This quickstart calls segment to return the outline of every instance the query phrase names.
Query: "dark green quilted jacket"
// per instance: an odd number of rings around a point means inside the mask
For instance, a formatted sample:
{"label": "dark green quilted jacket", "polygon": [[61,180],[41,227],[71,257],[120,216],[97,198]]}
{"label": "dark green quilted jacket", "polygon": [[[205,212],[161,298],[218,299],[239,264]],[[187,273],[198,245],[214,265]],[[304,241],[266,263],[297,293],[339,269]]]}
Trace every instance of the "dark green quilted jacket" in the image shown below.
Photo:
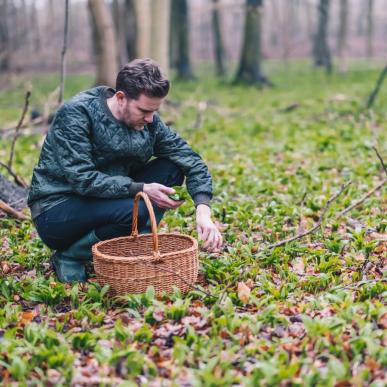
{"label": "dark green quilted jacket", "polygon": [[107,87],[100,86],[78,94],[63,105],[56,114],[45,140],[38,164],[34,169],[28,201],[33,218],[63,201],[71,194],[102,198],[119,198],[132,197],[143,188],[143,182],[134,182],[130,177],[132,173],[145,165],[152,156],[166,158],[178,165],[186,176],[187,189],[196,204],[203,203],[207,204],[212,196],[212,183],[208,168],[198,154],[194,152],[186,142],[161,121],[156,114],[152,124],[148,124],[140,131],[131,129],[121,122],[115,119],[107,105],[106,99],[114,94],[114,90]]}

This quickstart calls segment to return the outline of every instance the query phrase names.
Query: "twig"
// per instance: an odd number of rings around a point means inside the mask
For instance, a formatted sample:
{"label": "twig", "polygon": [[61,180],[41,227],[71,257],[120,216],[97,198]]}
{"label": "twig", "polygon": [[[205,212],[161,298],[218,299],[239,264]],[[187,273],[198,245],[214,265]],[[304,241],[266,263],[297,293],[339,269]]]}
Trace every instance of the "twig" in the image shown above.
{"label": "twig", "polygon": [[[365,259],[363,263],[360,268],[359,273],[362,274],[362,278],[364,278],[365,277],[367,272],[369,269],[370,260],[369,262],[370,252],[368,251],[366,251],[366,254]],[[372,267],[372,264],[371,265]]]}
{"label": "twig", "polygon": [[62,50],[61,55],[61,69],[60,88],[58,101],[58,105],[62,104],[64,91],[65,71],[65,58],[67,46],[68,34],[69,9],[69,0],[65,0],[65,11],[64,32],[64,37]]}
{"label": "twig", "polygon": [[20,186],[24,188],[28,188],[28,185],[25,180],[21,177],[17,175],[10,169],[8,165],[0,161],[0,166],[4,167],[8,172],[14,179],[16,183]]}
{"label": "twig", "polygon": [[338,214],[337,213],[336,219],[340,218],[343,215],[350,211],[354,208],[361,204],[369,197],[382,187],[387,181],[387,178],[386,178],[383,180],[375,187],[370,191],[365,194],[362,198],[348,207],[346,208]]}
{"label": "twig", "polygon": [[387,168],[385,164],[383,159],[375,146],[371,147],[373,148],[376,153],[376,154],[379,159],[381,163],[383,168],[386,175],[387,177]]}
{"label": "twig", "polygon": [[10,155],[8,163],[8,168],[12,170],[12,165],[14,154],[14,150],[17,138],[18,138],[20,128],[23,123],[29,104],[29,100],[31,93],[30,91],[27,91],[25,97],[25,101],[23,111],[18,123],[15,129],[15,131],[11,147]]}
{"label": "twig", "polygon": [[374,102],[379,91],[381,86],[384,79],[387,74],[387,64],[382,71],[378,79],[374,89],[370,95],[367,100],[366,108],[369,109],[371,108]]}
{"label": "twig", "polygon": [[361,281],[355,284],[341,285],[334,287],[329,289],[329,291],[343,289],[356,289],[361,286],[372,283],[386,283],[387,281],[387,279],[383,279],[383,278],[381,279],[377,279],[367,280]]}
{"label": "twig", "polygon": [[14,217],[15,218],[21,220],[27,220],[30,218],[28,217],[22,213],[14,209],[4,202],[5,201],[0,200],[0,210],[4,211],[7,214]]}
{"label": "twig", "polygon": [[299,222],[298,229],[298,234],[301,234],[303,231],[302,219],[303,213],[303,209],[305,201],[307,195],[307,191],[305,191],[301,200],[298,204],[300,205],[300,213],[298,221]]}
{"label": "twig", "polygon": [[304,232],[290,238],[285,239],[273,244],[264,247],[260,252],[265,251],[263,250],[271,249],[282,246],[290,242],[303,238],[303,237],[312,233],[318,229],[321,225],[327,211],[330,206],[345,190],[351,183],[349,180],[346,184],[342,185],[340,190],[338,193],[331,196],[326,203],[316,225],[310,229]]}

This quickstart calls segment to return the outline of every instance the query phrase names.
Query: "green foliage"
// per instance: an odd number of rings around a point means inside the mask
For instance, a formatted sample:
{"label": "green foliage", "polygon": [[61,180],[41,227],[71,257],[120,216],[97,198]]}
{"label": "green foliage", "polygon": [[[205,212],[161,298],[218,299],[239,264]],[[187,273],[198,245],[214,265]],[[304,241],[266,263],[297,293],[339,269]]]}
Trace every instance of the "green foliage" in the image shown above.
{"label": "green foliage", "polygon": [[[378,75],[377,70],[357,65],[344,77],[311,70],[304,62],[290,63],[285,72],[274,62],[267,73],[276,85],[274,89],[260,90],[253,87],[231,86],[206,77],[202,82],[174,83],[169,99],[178,106],[177,111],[166,105],[162,117],[175,122],[175,128],[207,162],[213,176],[214,193],[212,211],[224,237],[225,249],[218,255],[200,251],[200,285],[184,297],[177,288],[171,295],[156,297],[154,288],[149,287],[145,293],[109,298],[107,286],[102,287],[95,283],[65,285],[58,282],[48,265],[49,250],[43,244],[30,221],[21,222],[0,217],[0,380],[6,384],[57,385],[83,384],[76,379],[86,377],[85,384],[112,385],[160,384],[167,378],[177,385],[191,383],[198,386],[265,385],[326,386],[340,385],[382,385],[383,367],[387,366],[385,347],[386,310],[384,303],[387,292],[383,266],[385,251],[383,240],[387,225],[382,207],[384,187],[343,217],[336,218],[336,214],[359,199],[380,181],[384,173],[371,145],[376,144],[381,154],[386,155],[387,89],[381,89],[373,111],[364,111],[362,106]],[[176,187],[176,199],[186,200],[177,210],[166,212],[162,232],[182,232],[196,237],[195,209],[184,187]],[[17,173],[28,179],[38,158],[42,134],[21,136],[17,141],[14,166]],[[19,117],[25,90],[18,80],[7,93],[0,92],[0,126],[8,126]],[[353,183],[329,208],[321,228],[306,237],[273,249],[266,246],[311,228],[316,224],[327,201],[350,178]],[[46,97],[57,85],[57,77],[46,76],[33,78],[31,107],[41,109]],[[66,80],[66,98],[92,84],[91,76],[71,76]],[[196,107],[200,101],[206,102],[202,127],[193,129],[198,113]],[[6,163],[11,139],[6,137],[0,144],[0,159]],[[242,281],[249,292],[242,299],[237,287]]]}

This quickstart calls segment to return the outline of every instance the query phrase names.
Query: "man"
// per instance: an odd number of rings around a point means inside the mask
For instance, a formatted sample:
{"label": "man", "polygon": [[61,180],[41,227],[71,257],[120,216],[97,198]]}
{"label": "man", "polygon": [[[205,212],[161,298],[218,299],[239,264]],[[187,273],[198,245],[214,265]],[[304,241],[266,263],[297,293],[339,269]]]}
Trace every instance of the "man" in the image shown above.
{"label": "man", "polygon": [[[65,282],[87,280],[85,264],[91,260],[91,246],[98,241],[130,234],[134,197],[139,190],[147,193],[153,205],[158,223],[167,209],[176,209],[183,201],[174,201],[167,196],[175,192],[171,187],[183,184],[185,175],[187,188],[196,206],[196,221],[199,238],[205,241],[204,247],[216,252],[221,246],[222,237],[211,219],[210,202],[212,195],[212,183],[208,169],[198,154],[193,151],[182,138],[163,123],[157,113],[160,106],[169,91],[170,83],[161,73],[157,64],[150,59],[137,59],[127,64],[117,75],[116,90],[103,86],[94,88],[76,95],[58,110],[45,140],[38,164],[34,169],[28,201],[34,223],[41,238],[45,244],[56,251],[50,259],[60,281]],[[141,203],[139,211],[139,232],[149,232],[149,218],[145,205]]]}

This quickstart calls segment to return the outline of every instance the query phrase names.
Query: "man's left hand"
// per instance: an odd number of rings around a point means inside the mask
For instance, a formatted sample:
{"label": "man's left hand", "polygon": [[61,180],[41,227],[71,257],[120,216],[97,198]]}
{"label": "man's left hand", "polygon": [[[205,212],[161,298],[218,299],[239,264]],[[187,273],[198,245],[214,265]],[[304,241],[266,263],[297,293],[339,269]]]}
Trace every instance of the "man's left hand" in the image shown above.
{"label": "man's left hand", "polygon": [[203,246],[206,249],[212,252],[216,252],[220,251],[223,242],[222,237],[216,226],[213,222],[211,218],[211,211],[208,206],[203,204],[199,204],[196,211],[196,215],[197,229],[199,237],[199,240],[203,240],[205,242]]}

